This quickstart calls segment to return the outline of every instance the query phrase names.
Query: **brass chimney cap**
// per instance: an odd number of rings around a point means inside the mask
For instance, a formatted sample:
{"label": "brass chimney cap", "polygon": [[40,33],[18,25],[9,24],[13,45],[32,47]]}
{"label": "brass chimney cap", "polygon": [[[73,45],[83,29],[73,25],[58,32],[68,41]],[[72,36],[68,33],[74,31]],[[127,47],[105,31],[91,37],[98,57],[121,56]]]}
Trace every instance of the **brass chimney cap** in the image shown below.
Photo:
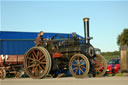
{"label": "brass chimney cap", "polygon": [[83,21],[89,21],[89,18],[83,18]]}

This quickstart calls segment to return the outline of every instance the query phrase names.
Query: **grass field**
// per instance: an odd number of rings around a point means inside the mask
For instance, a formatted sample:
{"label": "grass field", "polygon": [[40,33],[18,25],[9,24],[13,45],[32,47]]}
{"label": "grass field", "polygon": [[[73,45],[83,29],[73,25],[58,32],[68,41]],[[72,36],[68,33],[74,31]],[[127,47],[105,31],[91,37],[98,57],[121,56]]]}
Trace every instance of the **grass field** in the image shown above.
{"label": "grass field", "polygon": [[[128,76],[128,73],[117,73],[113,76]],[[108,74],[108,77],[111,77],[112,75],[113,74]]]}

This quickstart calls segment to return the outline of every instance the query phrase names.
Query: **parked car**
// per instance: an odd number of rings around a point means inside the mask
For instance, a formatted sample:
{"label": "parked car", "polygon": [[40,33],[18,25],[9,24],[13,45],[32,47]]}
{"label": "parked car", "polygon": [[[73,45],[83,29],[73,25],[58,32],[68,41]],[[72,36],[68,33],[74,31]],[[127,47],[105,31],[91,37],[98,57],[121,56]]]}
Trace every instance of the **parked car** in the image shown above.
{"label": "parked car", "polygon": [[107,69],[106,74],[112,74],[113,77],[115,74],[120,72],[120,59],[118,58],[114,58],[110,60],[109,60],[107,64]]}

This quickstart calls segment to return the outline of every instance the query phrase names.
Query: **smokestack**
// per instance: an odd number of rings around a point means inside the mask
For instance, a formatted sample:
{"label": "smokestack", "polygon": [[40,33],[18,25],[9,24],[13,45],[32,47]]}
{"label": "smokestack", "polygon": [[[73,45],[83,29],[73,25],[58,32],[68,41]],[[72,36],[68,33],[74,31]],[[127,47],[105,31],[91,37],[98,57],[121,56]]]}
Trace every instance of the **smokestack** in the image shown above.
{"label": "smokestack", "polygon": [[90,39],[91,39],[89,36],[89,18],[83,18],[84,24],[84,32],[85,42],[86,44],[90,43]]}

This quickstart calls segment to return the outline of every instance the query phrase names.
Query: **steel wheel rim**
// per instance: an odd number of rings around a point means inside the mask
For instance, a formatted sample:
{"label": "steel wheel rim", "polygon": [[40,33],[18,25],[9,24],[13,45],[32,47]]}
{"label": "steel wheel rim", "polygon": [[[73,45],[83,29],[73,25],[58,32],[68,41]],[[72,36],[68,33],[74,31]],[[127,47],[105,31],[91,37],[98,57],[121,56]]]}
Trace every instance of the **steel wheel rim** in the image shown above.
{"label": "steel wheel rim", "polygon": [[87,57],[81,54],[77,54],[75,55],[71,58],[71,59],[69,63],[69,68],[72,75],[77,78],[81,78],[85,77],[88,73],[89,69],[89,63],[87,58],[85,58]]}
{"label": "steel wheel rim", "polygon": [[31,49],[30,49],[25,56],[25,69],[28,71],[26,71],[29,76],[33,78],[42,78],[48,73],[50,66],[49,67],[50,63],[49,61],[50,61],[48,53],[45,49],[46,48],[40,47],[35,47]]}
{"label": "steel wheel rim", "polygon": [[106,71],[107,67],[107,64],[105,58],[103,56],[96,54],[95,63],[95,68],[96,76],[99,77],[104,75]]}

